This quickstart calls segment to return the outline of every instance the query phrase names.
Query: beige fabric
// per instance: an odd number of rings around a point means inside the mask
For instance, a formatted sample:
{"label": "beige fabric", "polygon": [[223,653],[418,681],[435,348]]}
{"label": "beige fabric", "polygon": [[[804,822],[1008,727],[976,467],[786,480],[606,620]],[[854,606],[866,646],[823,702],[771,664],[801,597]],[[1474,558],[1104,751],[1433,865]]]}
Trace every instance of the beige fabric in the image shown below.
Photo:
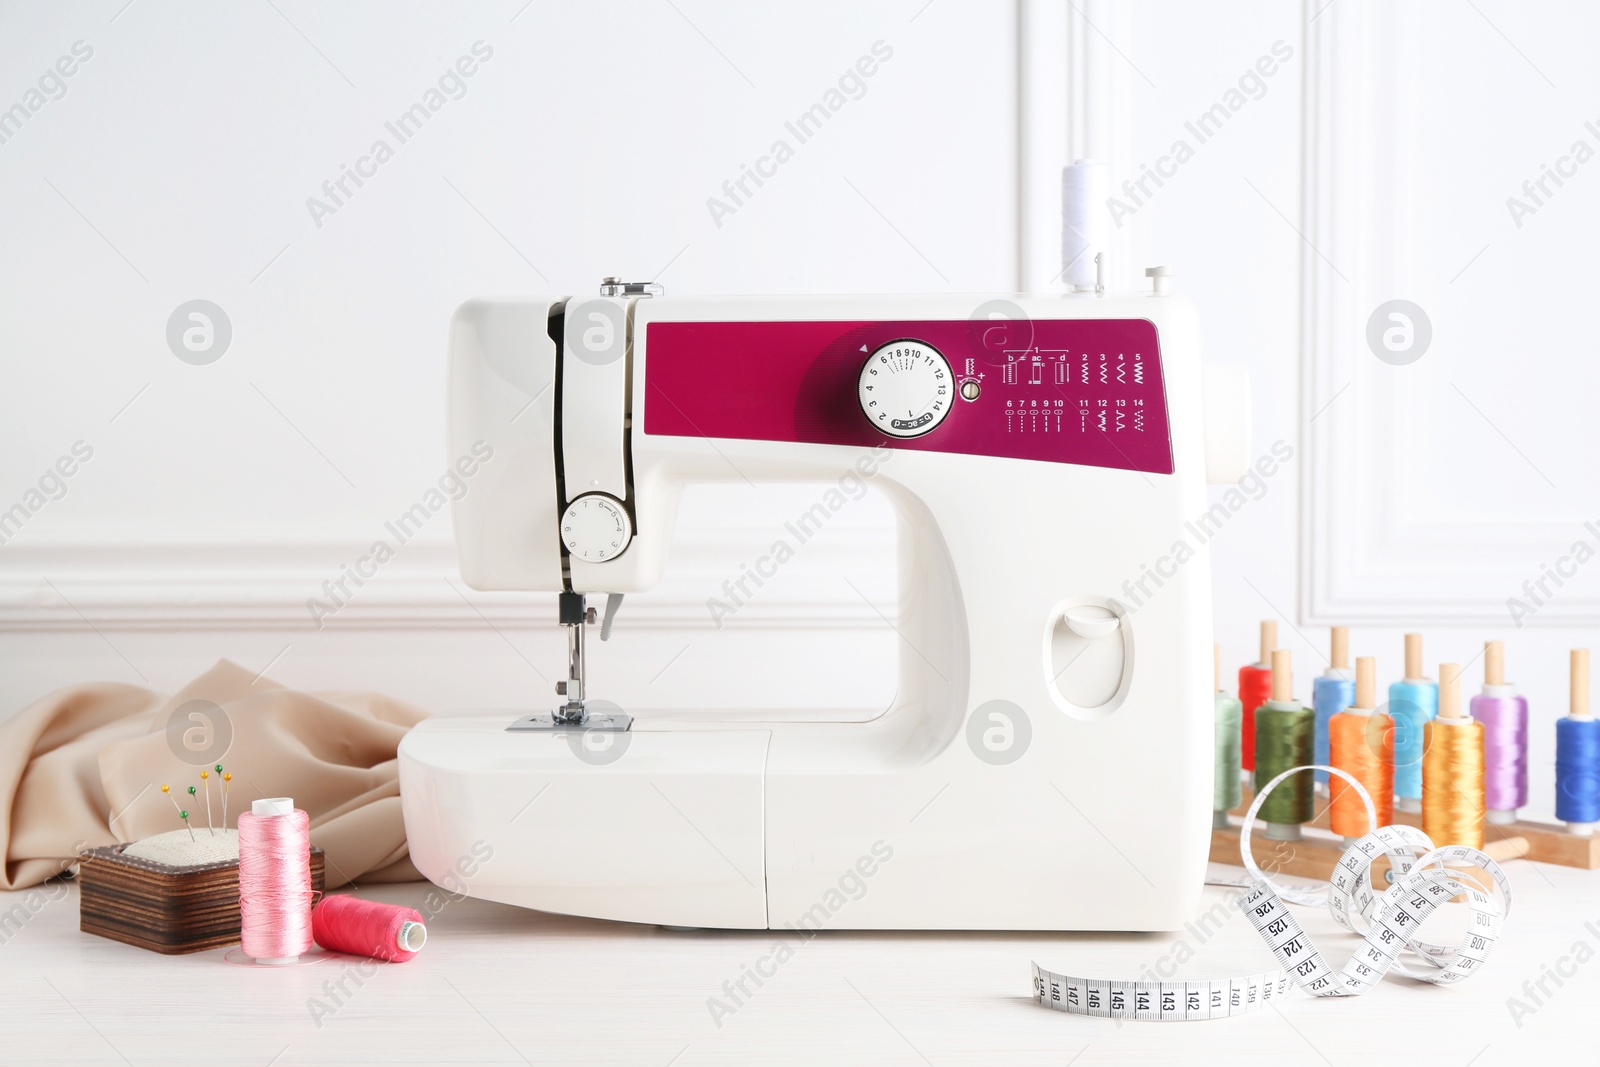
{"label": "beige fabric", "polygon": [[[79,849],[135,840],[183,826],[160,786],[167,782],[199,832],[207,825],[204,796],[188,797],[187,786],[201,787],[200,767],[182,759],[169,746],[168,720],[174,710],[192,700],[208,700],[223,709],[234,735],[226,753],[214,759],[234,776],[229,789],[228,825],[257,798],[286,795],[311,816],[312,842],[326,851],[326,886],[420,879],[407,853],[399,800],[396,753],[400,738],[426,713],[376,693],[299,694],[226,661],[221,661],[170,698],[129,684],[98,683],[66,688],[39,700],[0,725],[0,852],[4,857],[0,888],[17,890],[58,874]],[[212,773],[212,813],[220,827],[221,811]]]}

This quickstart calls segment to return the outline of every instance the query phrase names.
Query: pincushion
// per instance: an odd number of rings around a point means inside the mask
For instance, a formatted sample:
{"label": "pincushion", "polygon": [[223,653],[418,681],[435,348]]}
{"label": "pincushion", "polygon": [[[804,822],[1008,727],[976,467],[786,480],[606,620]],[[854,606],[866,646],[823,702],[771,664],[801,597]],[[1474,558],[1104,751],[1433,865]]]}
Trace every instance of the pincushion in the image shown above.
{"label": "pincushion", "polygon": [[[80,863],[80,930],[164,954],[183,954],[238,943],[240,934],[237,831],[196,829],[192,839],[188,830],[172,831],[135,842],[92,849],[82,854]],[[325,889],[323,850],[312,846],[310,860],[313,889],[320,893]]]}

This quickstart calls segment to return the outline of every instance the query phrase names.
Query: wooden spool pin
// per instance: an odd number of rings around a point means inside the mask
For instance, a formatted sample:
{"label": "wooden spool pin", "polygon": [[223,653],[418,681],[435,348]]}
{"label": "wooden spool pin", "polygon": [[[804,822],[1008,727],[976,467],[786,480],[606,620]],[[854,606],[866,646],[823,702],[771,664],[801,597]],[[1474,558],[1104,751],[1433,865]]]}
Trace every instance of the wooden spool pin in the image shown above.
{"label": "wooden spool pin", "polygon": [[1354,708],[1370,711],[1376,709],[1376,676],[1375,657],[1357,657],[1356,664],[1355,697]]}
{"label": "wooden spool pin", "polygon": [[1407,633],[1404,638],[1405,679],[1415,681],[1425,678],[1423,663],[1422,635],[1418,633]]}
{"label": "wooden spool pin", "polygon": [[1291,655],[1288,650],[1276,649],[1270,652],[1270,660],[1272,671],[1272,701],[1292,702],[1293,698]]}
{"label": "wooden spool pin", "polygon": [[1349,628],[1345,626],[1334,626],[1331,631],[1330,650],[1330,665],[1333,669],[1342,671],[1349,670]]}
{"label": "wooden spool pin", "polygon": [[1503,642],[1496,640],[1485,642],[1484,673],[1485,686],[1500,686],[1505,684],[1504,653]]}
{"label": "wooden spool pin", "polygon": [[1260,626],[1260,656],[1258,663],[1265,666],[1270,666],[1273,662],[1273,654],[1277,645],[1277,625],[1275,620],[1263,620]]}
{"label": "wooden spool pin", "polygon": [[1442,663],[1439,668],[1439,707],[1438,718],[1457,719],[1462,718],[1461,707],[1460,668],[1458,664]]}
{"label": "wooden spool pin", "polygon": [[1569,704],[1570,716],[1577,718],[1590,718],[1589,679],[1589,651],[1585,649],[1573,649],[1570,653],[1570,689]]}

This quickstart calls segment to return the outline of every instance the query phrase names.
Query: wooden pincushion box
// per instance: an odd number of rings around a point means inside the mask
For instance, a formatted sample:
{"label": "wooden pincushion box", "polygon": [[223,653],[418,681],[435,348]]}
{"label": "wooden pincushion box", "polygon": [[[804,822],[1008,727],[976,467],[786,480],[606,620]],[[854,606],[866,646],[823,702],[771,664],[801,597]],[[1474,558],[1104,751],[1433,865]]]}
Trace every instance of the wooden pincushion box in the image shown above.
{"label": "wooden pincushion box", "polygon": [[[80,930],[163,954],[184,954],[239,943],[241,924],[237,859],[181,867],[123,854],[124,844],[91,849],[81,854],[79,870]],[[320,894],[324,888],[324,854],[314,845],[309,853],[313,889]]]}

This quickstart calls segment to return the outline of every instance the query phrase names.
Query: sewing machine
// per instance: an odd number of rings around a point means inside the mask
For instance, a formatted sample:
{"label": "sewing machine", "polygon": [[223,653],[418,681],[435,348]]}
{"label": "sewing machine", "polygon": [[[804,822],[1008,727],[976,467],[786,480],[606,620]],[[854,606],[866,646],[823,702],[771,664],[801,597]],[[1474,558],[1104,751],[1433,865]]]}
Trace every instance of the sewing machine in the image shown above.
{"label": "sewing machine", "polygon": [[[1085,930],[1174,930],[1191,916],[1202,886],[1211,813],[1211,606],[1205,483],[1215,481],[1238,477],[1247,447],[1237,378],[1203,383],[1197,315],[1156,268],[1152,293],[1124,296],[677,298],[608,278],[597,297],[469,302],[457,312],[450,335],[450,457],[493,452],[453,511],[462,576],[475,589],[556,592],[570,655],[550,704],[525,712],[428,719],[400,744],[400,785],[411,858],[430,880],[474,896],[558,913],[686,927]],[[609,628],[622,596],[646,595],[662,574],[684,485],[721,480],[833,482],[852,470],[891,498],[899,519],[899,683],[894,701],[868,722],[829,722],[772,711],[741,718],[665,710],[627,716],[593,699],[585,674],[591,630]]]}

